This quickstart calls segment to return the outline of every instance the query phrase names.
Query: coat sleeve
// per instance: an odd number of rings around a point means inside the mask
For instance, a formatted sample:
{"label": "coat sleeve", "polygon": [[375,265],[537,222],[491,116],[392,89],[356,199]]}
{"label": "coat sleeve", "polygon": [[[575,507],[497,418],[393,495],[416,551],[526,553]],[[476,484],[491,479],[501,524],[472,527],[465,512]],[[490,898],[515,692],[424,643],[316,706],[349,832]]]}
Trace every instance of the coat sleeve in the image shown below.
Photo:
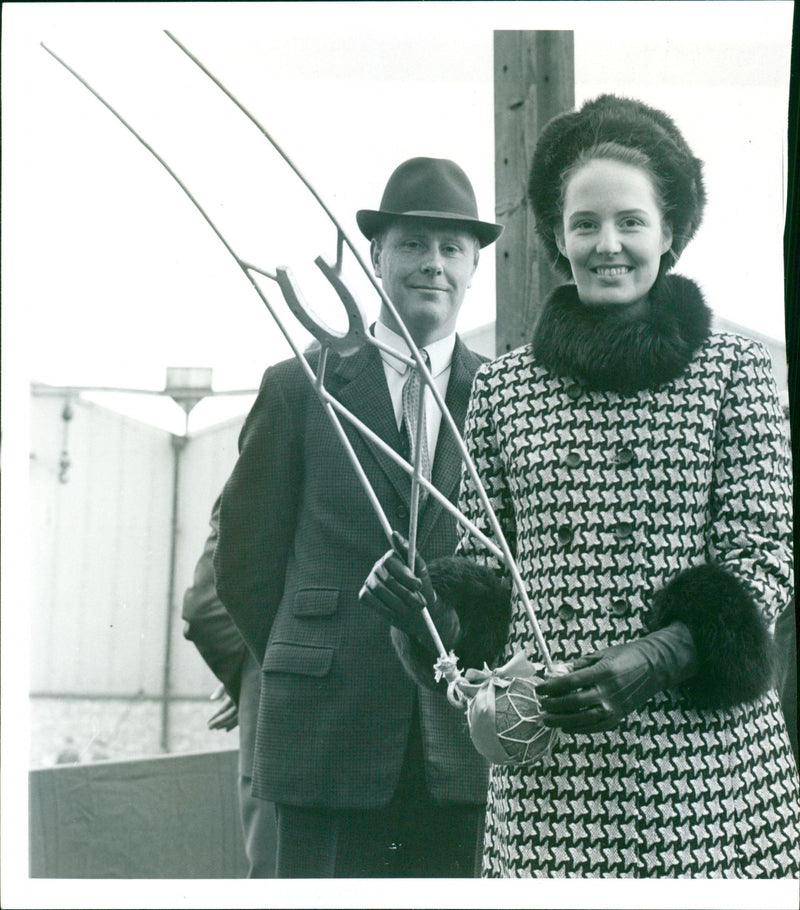
{"label": "coat sleeve", "polygon": [[787,441],[769,356],[759,343],[741,340],[742,352],[734,365],[719,412],[709,508],[706,562],[677,575],[655,596],[652,626],[657,628],[681,620],[691,629],[702,668],[685,688],[697,708],[727,707],[757,697],[773,685],[771,626],[792,597],[791,483]]}
{"label": "coat sleeve", "polygon": [[217,592],[259,665],[263,660],[270,629],[282,595],[287,561],[295,529],[302,474],[303,421],[310,387],[295,361],[288,361],[266,370],[257,398],[240,434],[238,460],[222,492],[219,516],[219,534],[214,559]]}
{"label": "coat sleeve", "polygon": [[204,661],[224,686],[231,698],[238,704],[241,685],[243,662],[247,655],[247,648],[235,624],[217,595],[213,566],[213,557],[218,535],[220,497],[213,506],[210,522],[211,529],[195,569],[193,584],[185,591],[182,609],[182,617],[184,621],[184,637],[195,645]]}
{"label": "coat sleeve", "polygon": [[[512,554],[516,553],[516,528],[512,498],[508,488],[505,468],[500,451],[494,418],[503,403],[498,390],[501,386],[491,381],[492,364],[486,364],[477,370],[465,421],[464,441],[480,483],[485,491]],[[495,536],[475,483],[465,465],[462,470],[459,509],[478,529],[492,540]],[[501,560],[495,556],[472,534],[463,529],[456,553],[491,569],[510,586],[509,573]]]}

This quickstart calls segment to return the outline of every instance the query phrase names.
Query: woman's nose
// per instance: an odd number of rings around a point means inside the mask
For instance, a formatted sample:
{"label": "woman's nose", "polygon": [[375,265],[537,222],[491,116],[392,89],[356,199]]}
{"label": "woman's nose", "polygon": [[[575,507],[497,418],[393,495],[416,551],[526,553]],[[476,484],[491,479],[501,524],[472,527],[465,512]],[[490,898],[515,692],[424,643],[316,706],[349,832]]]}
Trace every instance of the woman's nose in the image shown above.
{"label": "woman's nose", "polygon": [[619,252],[621,250],[621,246],[616,228],[612,226],[607,226],[601,229],[597,244],[597,252],[607,254]]}

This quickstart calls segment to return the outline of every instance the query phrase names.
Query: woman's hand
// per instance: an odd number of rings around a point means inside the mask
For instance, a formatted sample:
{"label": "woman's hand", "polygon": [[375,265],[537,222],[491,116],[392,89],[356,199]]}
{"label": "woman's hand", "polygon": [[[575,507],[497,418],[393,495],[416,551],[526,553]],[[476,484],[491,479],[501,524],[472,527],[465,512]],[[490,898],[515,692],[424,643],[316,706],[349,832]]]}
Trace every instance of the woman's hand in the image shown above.
{"label": "woman's hand", "polygon": [[408,567],[408,542],[395,532],[392,540],[394,547],[375,563],[359,594],[359,601],[379,613],[391,624],[415,639],[428,650],[436,651],[430,632],[423,618],[422,609],[427,607],[446,649],[454,647],[458,638],[460,627],[457,615],[454,610],[444,607],[437,599],[424,560],[416,553],[413,573]]}
{"label": "woman's hand", "polygon": [[697,671],[697,658],[691,634],[684,623],[676,623],[637,640],[595,652],[573,662],[573,672],[548,679],[537,687],[543,711],[542,723],[549,727],[558,727],[570,733],[593,733],[613,729],[629,713],[641,707],[659,691],[680,684],[690,678]]}

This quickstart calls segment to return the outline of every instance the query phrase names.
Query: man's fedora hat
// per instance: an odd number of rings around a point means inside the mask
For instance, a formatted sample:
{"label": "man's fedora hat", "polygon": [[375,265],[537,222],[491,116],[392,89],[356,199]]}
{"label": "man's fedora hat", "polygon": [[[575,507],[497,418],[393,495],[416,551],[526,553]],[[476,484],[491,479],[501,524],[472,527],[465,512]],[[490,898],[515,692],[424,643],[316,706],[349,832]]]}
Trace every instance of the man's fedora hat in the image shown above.
{"label": "man's fedora hat", "polygon": [[503,231],[503,225],[479,221],[474,191],[465,172],[453,160],[417,157],[400,164],[389,178],[378,210],[357,210],[356,219],[360,230],[370,240],[383,228],[401,216],[448,222],[475,235],[481,247],[494,242]]}

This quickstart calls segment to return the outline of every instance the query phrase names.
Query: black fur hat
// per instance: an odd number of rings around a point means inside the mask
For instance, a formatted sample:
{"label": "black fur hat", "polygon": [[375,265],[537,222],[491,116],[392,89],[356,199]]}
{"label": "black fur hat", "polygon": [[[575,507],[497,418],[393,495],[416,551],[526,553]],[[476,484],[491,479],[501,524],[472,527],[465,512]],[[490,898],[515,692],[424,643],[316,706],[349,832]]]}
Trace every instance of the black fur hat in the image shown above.
{"label": "black fur hat", "polygon": [[543,129],[537,142],[529,178],[528,193],[535,217],[537,230],[557,269],[567,275],[571,274],[569,263],[557,248],[554,229],[559,220],[563,172],[574,163],[580,153],[599,143],[612,142],[638,150],[647,156],[663,184],[665,207],[664,215],[673,231],[672,250],[662,256],[660,274],[666,272],[674,263],[696,231],[701,221],[706,198],[701,161],[695,157],[676,125],[668,115],[637,100],[605,94],[587,102],[578,110],[556,115]]}

